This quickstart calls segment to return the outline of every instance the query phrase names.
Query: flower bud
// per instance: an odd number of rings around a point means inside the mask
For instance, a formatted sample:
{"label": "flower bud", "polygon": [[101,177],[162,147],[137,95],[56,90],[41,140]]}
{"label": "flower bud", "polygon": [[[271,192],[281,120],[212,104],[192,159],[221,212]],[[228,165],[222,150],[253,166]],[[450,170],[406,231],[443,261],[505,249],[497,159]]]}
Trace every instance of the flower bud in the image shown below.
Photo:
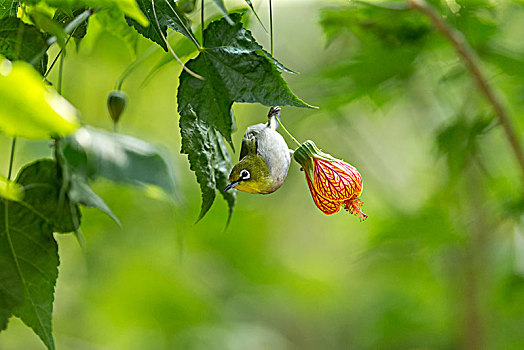
{"label": "flower bud", "polygon": [[115,90],[110,92],[107,98],[107,105],[110,116],[114,123],[118,123],[118,122],[123,111],[125,110],[127,102],[127,94],[120,90]]}
{"label": "flower bud", "polygon": [[362,220],[368,217],[360,209],[363,203],[358,197],[361,195],[363,185],[361,176],[356,168],[347,163],[319,150],[313,141],[308,140],[301,145],[294,153],[294,159],[303,167],[311,194],[316,205],[325,214],[330,215],[339,211],[342,206],[348,211],[354,214]]}

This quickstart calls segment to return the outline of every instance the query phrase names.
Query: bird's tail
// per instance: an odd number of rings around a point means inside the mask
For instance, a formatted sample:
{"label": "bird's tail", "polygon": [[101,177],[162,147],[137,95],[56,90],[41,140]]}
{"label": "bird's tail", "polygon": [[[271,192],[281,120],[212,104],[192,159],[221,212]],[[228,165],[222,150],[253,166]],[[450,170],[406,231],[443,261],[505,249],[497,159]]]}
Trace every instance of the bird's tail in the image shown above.
{"label": "bird's tail", "polygon": [[268,115],[268,121],[267,126],[272,129],[275,130],[278,128],[279,124],[280,115],[281,109],[279,106],[275,106],[270,108]]}

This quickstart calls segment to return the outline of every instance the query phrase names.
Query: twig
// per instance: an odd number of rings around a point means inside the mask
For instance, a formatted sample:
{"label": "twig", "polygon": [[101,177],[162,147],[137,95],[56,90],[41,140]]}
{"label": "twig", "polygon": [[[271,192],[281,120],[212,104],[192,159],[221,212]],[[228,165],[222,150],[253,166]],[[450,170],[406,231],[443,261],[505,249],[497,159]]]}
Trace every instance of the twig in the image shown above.
{"label": "twig", "polygon": [[180,23],[186,31],[188,33],[190,40],[194,43],[198,50],[201,50],[202,48],[196,39],[193,35],[190,29],[187,28],[178,14],[175,10],[171,5],[168,0],[164,0],[173,13],[177,18]]}
{"label": "twig", "polygon": [[507,138],[520,166],[523,178],[524,178],[524,154],[512,123],[507,111],[481,71],[475,53],[461,33],[453,28],[424,0],[407,0],[412,9],[421,13],[428,17],[439,32],[447,38],[453,45],[458,54],[462,57],[479,88],[493,106],[500,123],[503,127]]}
{"label": "twig", "polygon": [[202,46],[204,46],[204,24],[205,26],[204,17],[204,0],[201,0],[201,5],[200,18],[201,25],[202,41]]}
{"label": "twig", "polygon": [[269,8],[270,26],[270,51],[272,57],[273,55],[273,17],[272,6],[272,2],[273,1],[269,0]]}
{"label": "twig", "polygon": [[16,146],[16,137],[13,137],[12,142],[10,156],[8,172],[7,180],[11,180],[12,171],[14,159],[14,155]]}
{"label": "twig", "polygon": [[161,29],[157,16],[155,6],[155,0],[151,0],[153,13],[157,27],[161,36],[169,51],[186,72],[192,76],[196,78],[201,80],[205,80],[204,77],[203,77],[187,68],[185,65],[176,54],[167,40]]}

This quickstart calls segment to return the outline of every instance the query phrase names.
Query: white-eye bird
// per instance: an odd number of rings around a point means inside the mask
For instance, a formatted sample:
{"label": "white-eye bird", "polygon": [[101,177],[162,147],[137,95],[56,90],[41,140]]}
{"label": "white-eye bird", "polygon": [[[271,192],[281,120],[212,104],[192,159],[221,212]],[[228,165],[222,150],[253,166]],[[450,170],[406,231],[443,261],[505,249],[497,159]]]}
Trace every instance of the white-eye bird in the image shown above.
{"label": "white-eye bird", "polygon": [[287,175],[293,151],[289,149],[283,138],[276,130],[279,124],[277,119],[280,117],[280,107],[271,107],[268,116],[268,122],[254,125],[248,127],[243,137],[239,161],[233,168],[229,177],[230,182],[227,186],[224,191],[234,188],[248,193],[257,194],[269,194],[281,187]]}

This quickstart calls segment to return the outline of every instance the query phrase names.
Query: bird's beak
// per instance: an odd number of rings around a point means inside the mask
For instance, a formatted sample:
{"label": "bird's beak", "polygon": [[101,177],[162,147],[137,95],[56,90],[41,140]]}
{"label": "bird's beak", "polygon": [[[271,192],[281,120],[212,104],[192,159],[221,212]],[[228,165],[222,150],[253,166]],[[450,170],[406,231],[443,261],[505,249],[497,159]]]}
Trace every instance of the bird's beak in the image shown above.
{"label": "bird's beak", "polygon": [[225,192],[229,190],[237,185],[241,182],[241,180],[237,180],[237,181],[232,182],[228,184],[224,190],[224,192]]}

